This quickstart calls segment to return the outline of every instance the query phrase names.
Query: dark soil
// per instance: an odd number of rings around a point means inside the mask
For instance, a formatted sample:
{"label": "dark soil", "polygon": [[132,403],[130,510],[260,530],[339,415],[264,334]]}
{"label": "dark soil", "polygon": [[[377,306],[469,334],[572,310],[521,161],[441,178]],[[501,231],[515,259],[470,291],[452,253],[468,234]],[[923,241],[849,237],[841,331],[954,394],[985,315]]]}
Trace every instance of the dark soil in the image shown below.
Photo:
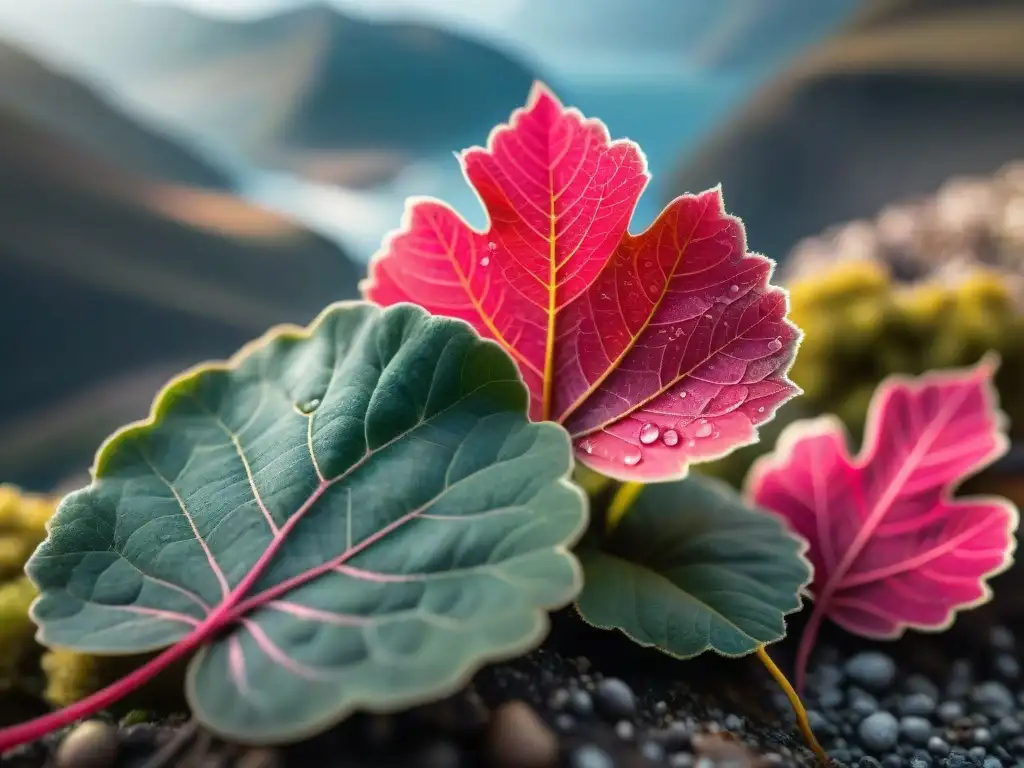
{"label": "dark soil", "polygon": [[[795,728],[788,703],[755,658],[723,659],[710,654],[684,663],[634,646],[620,634],[593,630],[566,612],[555,617],[554,631],[543,647],[522,658],[483,669],[465,690],[447,701],[391,716],[357,716],[317,738],[280,750],[244,749],[192,731],[183,719],[108,728],[105,736],[113,742],[102,763],[68,762],[60,768],[150,768],[158,751],[192,733],[161,765],[188,768],[287,768],[302,766],[349,768],[544,768],[599,768],[661,766],[680,768],[810,766],[818,764]],[[1021,657],[1012,628],[994,624],[991,609],[966,613],[951,631],[939,636],[911,635],[896,643],[864,643],[835,631],[825,633],[811,669],[804,698],[820,740],[839,766],[931,768],[1004,768],[1024,764],[1024,683],[1020,672]],[[39,744],[19,749],[0,760],[2,768],[53,766],[63,733]],[[795,642],[787,641],[771,648],[772,657],[788,673]],[[802,628],[801,616],[790,621],[793,640]]]}

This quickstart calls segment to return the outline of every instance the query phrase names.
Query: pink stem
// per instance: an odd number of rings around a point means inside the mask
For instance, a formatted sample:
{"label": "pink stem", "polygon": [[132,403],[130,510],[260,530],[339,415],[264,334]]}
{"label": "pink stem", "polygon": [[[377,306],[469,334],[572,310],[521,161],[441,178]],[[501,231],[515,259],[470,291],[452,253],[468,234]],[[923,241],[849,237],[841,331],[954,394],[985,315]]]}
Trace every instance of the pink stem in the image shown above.
{"label": "pink stem", "polygon": [[110,706],[152,679],[175,662],[183,658],[200,646],[224,623],[227,612],[223,609],[213,613],[199,626],[179,641],[145,664],[103,689],[58,711],[0,730],[0,754],[16,747],[36,740],[79,719],[88,717]]}
{"label": "pink stem", "polygon": [[802,632],[796,655],[794,677],[795,688],[799,696],[803,694],[806,673],[810,655],[814,647],[825,613],[819,609],[819,604],[816,600],[807,624]]}

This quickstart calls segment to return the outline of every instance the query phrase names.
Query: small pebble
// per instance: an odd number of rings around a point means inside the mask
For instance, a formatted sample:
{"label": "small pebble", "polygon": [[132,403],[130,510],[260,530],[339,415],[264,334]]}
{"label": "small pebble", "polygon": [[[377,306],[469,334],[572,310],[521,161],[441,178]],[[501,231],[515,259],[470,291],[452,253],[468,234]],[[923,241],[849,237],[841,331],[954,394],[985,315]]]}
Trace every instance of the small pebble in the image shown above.
{"label": "small pebble", "polygon": [[998,625],[992,627],[989,632],[989,645],[994,649],[999,651],[1010,652],[1014,650],[1015,646],[1015,637],[1013,632],[1008,627]]}
{"label": "small pebble", "polygon": [[615,727],[616,733],[619,738],[623,740],[629,740],[633,738],[635,733],[635,729],[632,723],[627,720],[622,720],[617,723]]}
{"label": "small pebble", "polygon": [[61,741],[57,751],[56,764],[59,768],[109,768],[117,758],[119,739],[116,728],[109,723],[98,720],[88,720],[73,728]]}
{"label": "small pebble", "polygon": [[882,764],[877,758],[870,756],[862,756],[858,762],[858,768],[881,768]]}
{"label": "small pebble", "polygon": [[994,659],[993,668],[997,676],[1004,680],[1012,682],[1017,680],[1020,676],[1020,666],[1017,660],[1013,656],[1006,654],[1000,654]]}
{"label": "small pebble", "polygon": [[905,716],[899,722],[899,730],[910,743],[917,745],[926,745],[929,739],[933,734],[933,727],[928,719],[918,716]]}
{"label": "small pebble", "polygon": [[1003,764],[1001,760],[997,757],[993,756],[989,756],[984,759],[983,764],[983,768],[1003,768]]}
{"label": "small pebble", "polygon": [[989,729],[981,727],[974,729],[971,735],[971,739],[974,744],[981,746],[989,746],[992,742],[992,733]]}
{"label": "small pebble", "polygon": [[661,745],[654,741],[645,741],[640,747],[640,752],[643,757],[654,762],[660,762],[664,760],[665,752]]}
{"label": "small pebble", "polygon": [[742,718],[734,714],[729,714],[724,719],[722,724],[727,731],[742,733],[745,729],[745,724]]}
{"label": "small pebble", "polygon": [[1002,716],[1014,708],[1014,696],[1004,684],[994,681],[988,681],[979,684],[972,689],[970,695],[972,703],[984,714],[991,716]]}
{"label": "small pebble", "polygon": [[606,678],[598,683],[595,692],[595,702],[598,710],[607,717],[614,720],[631,718],[636,713],[636,700],[634,692],[625,682],[616,678]]}
{"label": "small pebble", "polygon": [[694,768],[697,764],[697,759],[691,753],[678,753],[671,756],[668,761],[669,768]]}
{"label": "small pebble", "polygon": [[901,703],[900,710],[902,714],[906,715],[929,716],[935,711],[936,703],[933,697],[926,693],[912,693],[903,697]]}
{"label": "small pebble", "polygon": [[895,662],[888,655],[874,651],[865,651],[855,655],[848,660],[844,666],[844,671],[847,676],[865,688],[872,691],[880,691],[890,686],[894,679],[896,671]]}
{"label": "small pebble", "polygon": [[520,768],[544,768],[554,763],[557,758],[559,743],[556,735],[529,705],[521,701],[511,701],[502,705],[495,711],[488,730],[487,744],[489,754],[496,765]]}
{"label": "small pebble", "polygon": [[907,694],[925,694],[935,701],[940,697],[940,691],[937,685],[930,679],[920,674],[910,674],[904,682],[904,687]]}
{"label": "small pebble", "polygon": [[884,753],[896,745],[898,739],[900,724],[890,712],[880,711],[866,717],[859,725],[857,731],[860,742],[867,750],[877,753]]}
{"label": "small pebble", "polygon": [[941,722],[948,724],[964,716],[965,712],[963,704],[957,701],[944,701],[937,707],[936,715]]}
{"label": "small pebble", "polygon": [[934,755],[940,757],[944,757],[950,754],[950,745],[940,737],[936,736],[933,736],[928,739],[927,746],[928,751]]}
{"label": "small pebble", "polygon": [[583,717],[587,717],[593,713],[594,706],[592,697],[586,690],[579,688],[574,688],[569,692],[569,696],[567,704],[569,710],[578,716]]}
{"label": "small pebble", "polygon": [[692,740],[692,732],[690,727],[684,722],[676,721],[670,724],[665,730],[659,733],[660,739],[666,749],[671,752],[681,751],[690,747]]}
{"label": "small pebble", "polygon": [[569,764],[570,768],[616,768],[613,759],[603,750],[595,745],[587,744],[580,747],[573,751],[569,759]]}

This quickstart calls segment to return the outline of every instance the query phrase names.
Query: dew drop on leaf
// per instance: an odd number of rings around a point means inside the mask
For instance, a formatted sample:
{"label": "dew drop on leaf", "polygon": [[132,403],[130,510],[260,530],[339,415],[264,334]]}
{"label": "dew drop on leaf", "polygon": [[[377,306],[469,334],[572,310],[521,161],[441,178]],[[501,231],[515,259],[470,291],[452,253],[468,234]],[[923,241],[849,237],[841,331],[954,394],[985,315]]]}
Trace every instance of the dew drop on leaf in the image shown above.
{"label": "dew drop on leaf", "polygon": [[671,447],[676,446],[679,441],[679,435],[675,430],[669,429],[664,432],[662,436],[662,440],[665,445]]}
{"label": "dew drop on leaf", "polygon": [[583,440],[579,445],[580,449],[582,449],[585,453],[589,454],[593,454],[593,443],[589,440]]}
{"label": "dew drop on leaf", "polygon": [[296,403],[296,408],[301,412],[308,415],[317,409],[321,403],[320,398],[313,398]]}
{"label": "dew drop on leaf", "polygon": [[712,426],[706,421],[703,421],[697,428],[694,433],[695,436],[699,438],[704,438],[709,436],[712,434],[713,430]]}
{"label": "dew drop on leaf", "polygon": [[691,448],[695,446],[695,440],[691,439],[689,439],[686,446],[691,447]]}
{"label": "dew drop on leaf", "polygon": [[660,430],[658,426],[652,423],[647,423],[642,426],[639,435],[640,442],[645,445],[653,444],[660,437]]}
{"label": "dew drop on leaf", "polygon": [[765,410],[766,409],[762,406],[760,407],[758,407],[757,412],[759,413],[763,413]]}
{"label": "dew drop on leaf", "polygon": [[623,461],[626,466],[634,466],[640,463],[642,458],[641,454],[638,450],[637,452],[627,454],[623,457]]}
{"label": "dew drop on leaf", "polygon": [[733,284],[735,285],[731,285],[729,289],[731,293],[736,293],[740,290],[739,289],[738,285]]}
{"label": "dew drop on leaf", "polygon": [[496,251],[497,247],[496,243],[493,241],[489,241],[487,244],[487,248],[491,251]]}
{"label": "dew drop on leaf", "polygon": [[488,266],[490,261],[489,257],[485,256],[481,259],[480,263],[482,267],[486,267]]}
{"label": "dew drop on leaf", "polygon": [[769,352],[775,352],[779,351],[782,347],[782,343],[780,339],[776,338],[769,342],[768,347]]}
{"label": "dew drop on leaf", "polygon": [[684,391],[679,392],[679,396],[681,399],[685,399],[687,397],[687,393],[684,389]]}

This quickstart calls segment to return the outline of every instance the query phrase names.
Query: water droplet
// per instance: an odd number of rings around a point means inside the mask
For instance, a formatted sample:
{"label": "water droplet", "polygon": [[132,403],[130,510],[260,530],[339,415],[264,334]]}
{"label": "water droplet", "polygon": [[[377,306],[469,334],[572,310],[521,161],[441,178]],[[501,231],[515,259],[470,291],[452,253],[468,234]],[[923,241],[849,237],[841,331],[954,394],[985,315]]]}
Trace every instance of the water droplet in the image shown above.
{"label": "water droplet", "polygon": [[662,436],[662,440],[665,445],[671,447],[676,446],[679,441],[679,435],[675,430],[669,429],[664,432]]}
{"label": "water droplet", "polygon": [[731,293],[736,293],[740,290],[739,289],[738,285],[733,284],[735,285],[731,285],[729,289]]}
{"label": "water droplet", "polygon": [[660,430],[658,426],[652,423],[646,423],[641,429],[639,435],[640,442],[645,445],[649,445],[655,442],[660,437]]}
{"label": "water droplet", "polygon": [[296,404],[297,409],[303,413],[308,415],[317,409],[321,403],[320,398],[311,398],[311,399],[297,403]]}
{"label": "water droplet", "polygon": [[686,446],[691,447],[691,448],[695,446],[695,440],[691,439],[689,439]]}
{"label": "water droplet", "polygon": [[684,332],[682,328],[678,327],[674,330],[673,336],[676,338],[680,337]]}
{"label": "water droplet", "polygon": [[495,251],[497,248],[497,244],[493,241],[489,241],[487,244],[487,248],[491,251]]}
{"label": "water droplet", "polygon": [[650,285],[648,291],[652,294],[657,294],[658,292],[658,286],[652,284],[653,285]]}
{"label": "water droplet", "polygon": [[486,267],[488,266],[490,261],[489,257],[485,256],[480,260],[480,263],[482,267]]}
{"label": "water droplet", "polygon": [[757,412],[759,413],[763,413],[765,410],[766,409],[762,406],[760,407],[758,407]]}
{"label": "water droplet", "polygon": [[623,461],[626,466],[634,466],[640,463],[642,458],[641,453],[638,451],[634,453],[629,453],[624,456]]}
{"label": "water droplet", "polygon": [[593,443],[589,440],[585,440],[581,442],[579,447],[587,454],[593,454]]}
{"label": "water droplet", "polygon": [[703,421],[697,428],[694,433],[695,437],[702,438],[710,436],[713,432],[713,428],[707,421]]}
{"label": "water droplet", "polygon": [[684,389],[684,391],[679,392],[679,396],[681,399],[685,399],[687,397],[687,393]]}
{"label": "water droplet", "polygon": [[782,347],[782,343],[780,339],[776,338],[769,342],[768,347],[769,352],[775,352],[779,351]]}

